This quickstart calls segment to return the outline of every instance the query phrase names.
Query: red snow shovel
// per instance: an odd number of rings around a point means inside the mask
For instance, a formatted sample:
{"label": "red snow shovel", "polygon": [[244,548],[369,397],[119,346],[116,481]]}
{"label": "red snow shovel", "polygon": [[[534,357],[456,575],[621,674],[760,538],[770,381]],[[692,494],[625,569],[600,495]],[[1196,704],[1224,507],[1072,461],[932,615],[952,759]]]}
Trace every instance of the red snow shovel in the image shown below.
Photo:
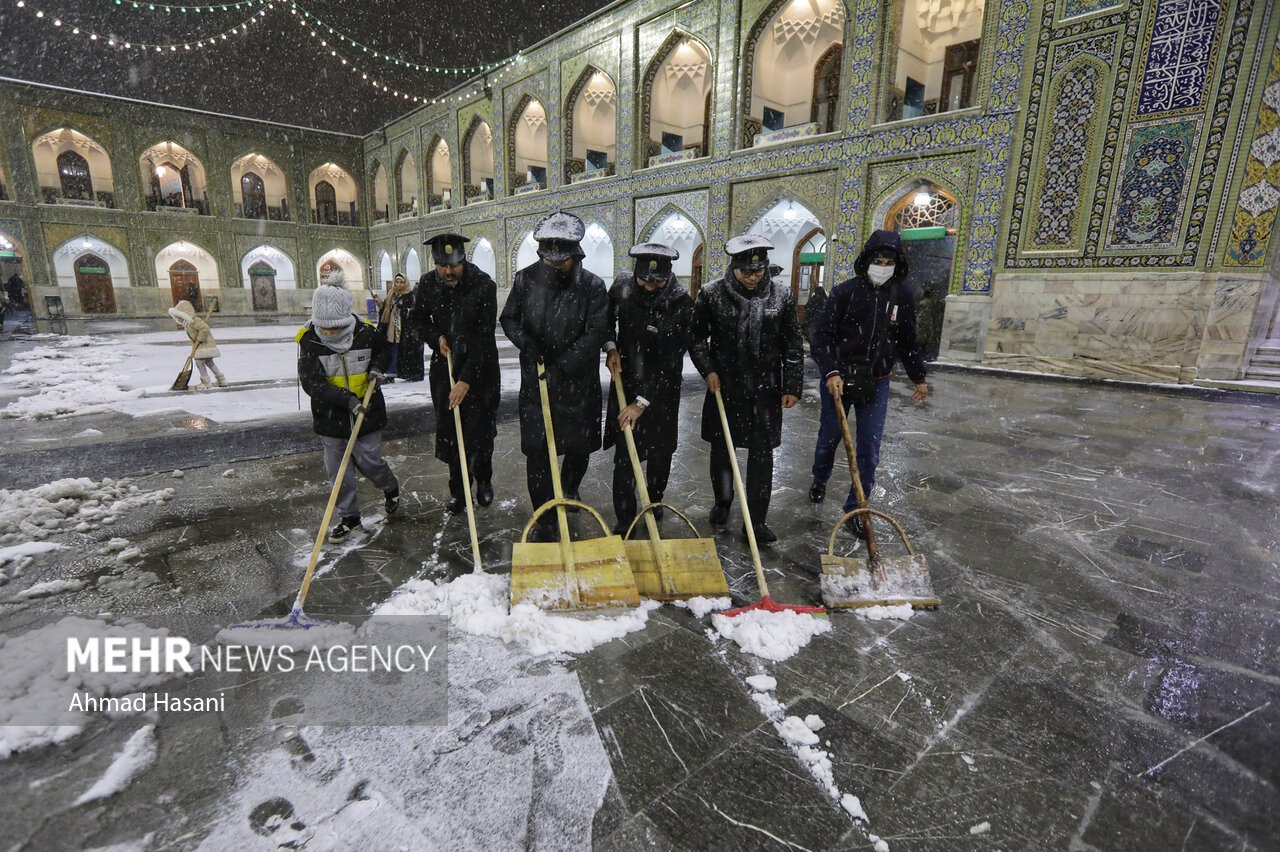
{"label": "red snow shovel", "polygon": [[794,605],[776,603],[771,599],[764,574],[744,486],[737,462],[734,444],[721,394],[718,388],[714,393],[731,466],[736,495],[740,505],[761,599],[750,605],[723,611],[722,615],[731,617],[755,610],[774,612],[790,611],[801,614],[826,615],[825,609],[820,606]]}
{"label": "red snow shovel", "polygon": [[[308,629],[321,626],[333,626],[333,622],[318,621],[307,618],[302,608],[313,578],[345,474],[366,413],[362,410],[353,423],[348,441],[332,487],[330,495],[298,594],[287,620],[263,620],[232,625],[232,629],[248,628],[253,629]],[[370,378],[362,404],[363,409],[367,409],[378,386],[377,379]]]}

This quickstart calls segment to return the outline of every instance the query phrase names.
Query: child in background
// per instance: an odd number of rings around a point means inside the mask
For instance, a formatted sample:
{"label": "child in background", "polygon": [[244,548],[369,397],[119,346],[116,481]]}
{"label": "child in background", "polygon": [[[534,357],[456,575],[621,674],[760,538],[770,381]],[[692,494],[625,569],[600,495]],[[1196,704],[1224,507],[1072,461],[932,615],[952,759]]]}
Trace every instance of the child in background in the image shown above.
{"label": "child in background", "polygon": [[193,356],[200,373],[199,390],[207,390],[210,386],[209,373],[212,372],[218,387],[226,387],[225,377],[213,360],[221,354],[208,324],[196,314],[195,310],[189,301],[183,300],[167,311],[178,325],[184,329],[191,342],[197,344]]}

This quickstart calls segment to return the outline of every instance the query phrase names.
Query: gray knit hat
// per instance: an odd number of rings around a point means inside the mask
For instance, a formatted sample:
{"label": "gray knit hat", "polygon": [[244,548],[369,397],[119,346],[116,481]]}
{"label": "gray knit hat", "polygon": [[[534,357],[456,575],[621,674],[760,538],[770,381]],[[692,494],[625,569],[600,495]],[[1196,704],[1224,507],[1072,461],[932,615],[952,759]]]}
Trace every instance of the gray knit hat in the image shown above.
{"label": "gray knit hat", "polygon": [[312,315],[313,325],[318,328],[332,328],[342,326],[352,317],[353,311],[351,293],[345,287],[321,286],[315,290],[312,299]]}

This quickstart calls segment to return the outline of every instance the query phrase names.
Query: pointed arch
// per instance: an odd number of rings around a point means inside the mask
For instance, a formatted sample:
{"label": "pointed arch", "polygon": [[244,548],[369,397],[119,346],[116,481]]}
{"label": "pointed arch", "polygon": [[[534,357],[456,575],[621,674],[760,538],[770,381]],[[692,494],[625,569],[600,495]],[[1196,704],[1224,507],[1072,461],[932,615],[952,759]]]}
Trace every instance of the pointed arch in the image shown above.
{"label": "pointed arch", "polygon": [[397,213],[397,218],[403,217],[407,214],[414,215],[419,214],[418,196],[419,190],[419,177],[417,163],[411,152],[408,148],[402,148],[397,156],[394,174],[395,198]]}
{"label": "pointed arch", "polygon": [[464,187],[464,204],[470,204],[476,201],[493,200],[495,191],[494,178],[493,136],[491,126],[478,115],[474,114],[460,145],[463,162],[462,176]]}
{"label": "pointed arch", "polygon": [[372,224],[382,224],[389,221],[390,215],[389,189],[386,169],[380,158],[374,158],[372,167],[370,171],[369,185],[371,196]]}
{"label": "pointed arch", "polygon": [[542,101],[530,93],[525,93],[517,103],[509,121],[506,136],[506,155],[508,167],[508,194],[516,194],[522,187],[535,185],[540,189],[548,188],[547,171],[549,160],[549,116]]}
{"label": "pointed arch", "polygon": [[[616,158],[617,128],[617,86],[608,74],[594,65],[587,65],[569,90],[563,111],[564,139],[565,183],[571,183],[576,175],[594,173],[613,174]],[[604,155],[604,164],[597,162]]]}
{"label": "pointed arch", "polygon": [[[740,148],[750,148],[761,130],[773,130],[817,120],[818,71],[824,60],[830,62],[832,49],[838,45],[833,96],[839,101],[839,67],[849,14],[842,0],[810,0],[802,4],[787,0],[772,0],[753,23],[743,43],[741,89],[739,95]],[[765,108],[781,117],[781,127],[766,126]]]}
{"label": "pointed arch", "polygon": [[[473,263],[497,282],[496,253],[491,242],[486,237],[479,237],[471,245],[471,262]],[[498,287],[509,286],[509,282],[505,285],[500,282]]]}
{"label": "pointed arch", "polygon": [[453,180],[451,151],[447,141],[437,133],[432,136],[426,149],[425,168],[428,204],[426,212],[433,212],[439,209],[447,209],[451,208]]}
{"label": "pointed arch", "polygon": [[[233,197],[236,202],[236,214],[237,218],[266,219],[277,221],[287,221],[291,218],[288,207],[285,173],[271,158],[251,151],[235,160],[231,168],[231,177],[233,184]],[[246,181],[248,175],[254,176]]]}
{"label": "pointed arch", "polygon": [[[709,97],[714,84],[714,55],[707,44],[695,36],[680,29],[673,29],[648,64],[640,88],[640,145],[644,155],[641,161],[648,165],[650,158],[662,154],[663,133],[681,130],[681,144],[697,156],[709,154],[710,122]],[[693,124],[683,123],[693,116],[693,108],[701,106],[702,122]],[[655,110],[663,110],[670,103],[682,108],[655,118]],[[660,80],[658,76],[669,60],[674,60],[665,80]],[[697,133],[686,137],[684,131],[698,127]]]}
{"label": "pointed arch", "polygon": [[70,126],[63,126],[40,134],[32,141],[31,148],[36,170],[41,202],[54,204],[61,203],[114,208],[113,176],[109,151],[93,137]]}
{"label": "pointed arch", "polygon": [[358,184],[347,170],[333,162],[326,162],[313,170],[309,176],[311,212],[311,220],[313,224],[356,226],[360,224],[358,213]]}
{"label": "pointed arch", "polygon": [[207,171],[199,157],[183,146],[169,139],[151,145],[142,152],[138,159],[143,185],[145,203],[149,211],[193,212],[200,215],[209,215],[208,200]]}

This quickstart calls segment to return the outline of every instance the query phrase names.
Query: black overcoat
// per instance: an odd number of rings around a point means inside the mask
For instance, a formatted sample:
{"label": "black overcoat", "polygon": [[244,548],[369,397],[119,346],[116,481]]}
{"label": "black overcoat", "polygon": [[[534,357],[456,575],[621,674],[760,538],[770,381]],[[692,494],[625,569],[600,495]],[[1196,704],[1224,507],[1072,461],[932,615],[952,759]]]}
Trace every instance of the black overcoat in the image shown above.
{"label": "black overcoat", "polygon": [[589,453],[601,448],[602,392],[600,374],[601,349],[608,335],[608,295],[603,281],[577,263],[566,273],[561,273],[540,260],[516,273],[511,291],[500,318],[507,337],[520,350],[521,386],[518,400],[523,453],[545,450],[546,442],[536,366],[528,351],[531,342],[548,362],[548,390],[558,453]]}
{"label": "black overcoat", "polygon": [[[703,286],[695,302],[690,353],[697,368],[704,378],[714,371],[720,378],[722,395],[735,445],[740,448],[748,447],[753,425],[762,421],[772,448],[781,444],[781,401],[783,395],[801,396],[803,383],[803,348],[796,307],[789,288],[768,278],[764,278],[752,294],[734,279],[730,270],[725,278]],[[765,299],[758,348],[753,352],[742,339],[739,320],[740,302],[731,293],[730,288],[745,299]],[[721,425],[714,396],[708,391],[703,406],[702,438],[710,443],[723,442]]]}
{"label": "black overcoat", "polygon": [[492,451],[496,429],[501,387],[495,325],[497,312],[496,285],[487,273],[465,260],[463,271],[457,283],[450,288],[435,271],[424,274],[416,289],[410,327],[432,350],[429,372],[430,389],[436,413],[435,455],[439,459],[450,463],[456,456],[456,428],[447,402],[451,389],[447,360],[438,350],[440,337],[444,336],[453,353],[454,379],[468,383],[470,390],[460,406],[467,452]]}
{"label": "black overcoat", "polygon": [[[637,284],[632,273],[624,272],[617,275],[609,294],[609,326],[621,358],[623,386],[629,404],[642,395],[650,406],[636,422],[633,432],[639,456],[646,460],[650,453],[671,455],[677,447],[679,410],[685,353],[688,349],[692,322],[693,301],[673,274],[663,290],[650,294]],[[610,390],[606,415],[604,446],[608,448],[621,439],[617,425],[619,411],[616,393]]]}

